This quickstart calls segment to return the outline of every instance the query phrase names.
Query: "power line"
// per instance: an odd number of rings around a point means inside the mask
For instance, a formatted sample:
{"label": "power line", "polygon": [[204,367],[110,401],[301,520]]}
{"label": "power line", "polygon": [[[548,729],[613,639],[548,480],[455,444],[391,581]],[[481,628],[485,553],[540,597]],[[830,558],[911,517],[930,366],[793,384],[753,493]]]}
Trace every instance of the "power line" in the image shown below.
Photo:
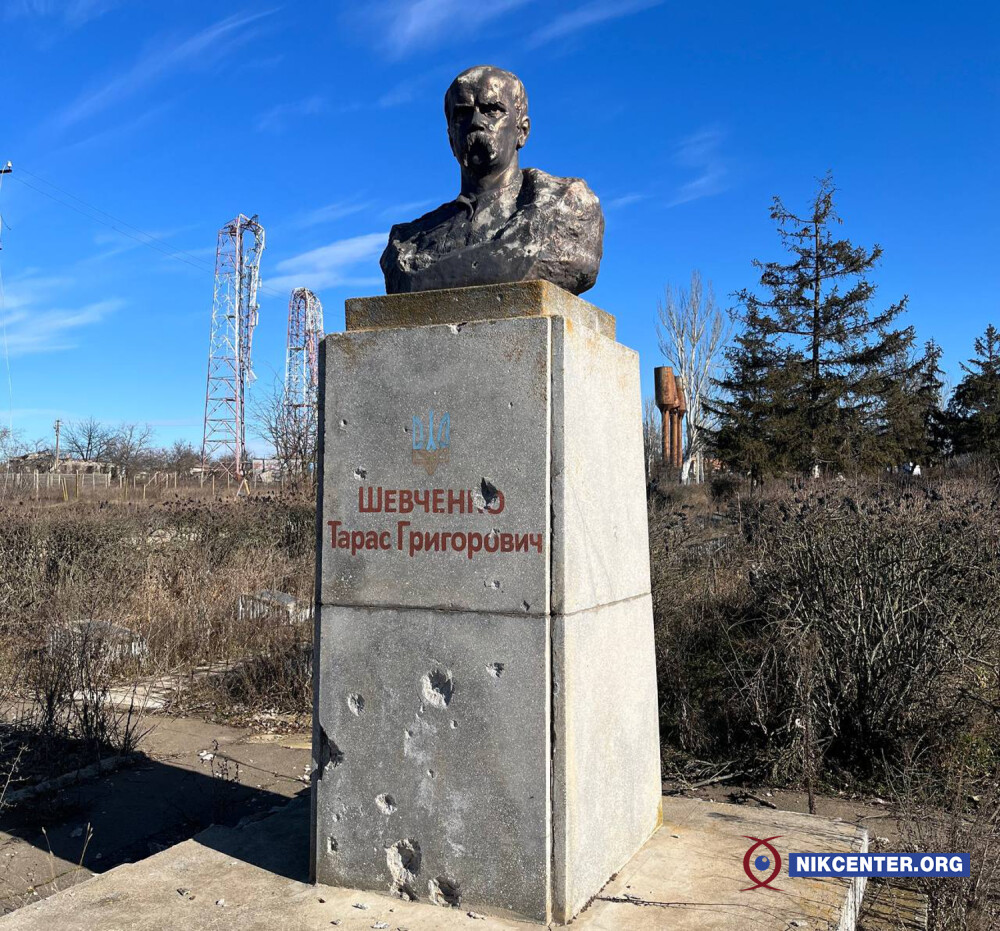
{"label": "power line", "polygon": [[[13,399],[12,378],[9,355],[6,326],[6,311],[2,272],[0,267],[0,324],[2,328],[3,347],[8,384],[9,397],[8,414],[8,423],[11,440],[13,438]],[[8,160],[5,166],[0,169],[0,193],[2,190],[4,176],[13,172],[12,163]],[[0,235],[2,235],[2,217],[0,217]]]}
{"label": "power line", "polygon": [[[128,222],[98,207],[28,170],[19,168],[19,173],[28,175],[43,184],[71,199],[86,209],[86,211],[19,177],[15,178],[19,183],[85,217],[160,253],[203,271],[215,272],[214,265],[184,250],[177,249],[159,237]],[[282,293],[261,284],[259,290],[277,297],[284,297]]]}

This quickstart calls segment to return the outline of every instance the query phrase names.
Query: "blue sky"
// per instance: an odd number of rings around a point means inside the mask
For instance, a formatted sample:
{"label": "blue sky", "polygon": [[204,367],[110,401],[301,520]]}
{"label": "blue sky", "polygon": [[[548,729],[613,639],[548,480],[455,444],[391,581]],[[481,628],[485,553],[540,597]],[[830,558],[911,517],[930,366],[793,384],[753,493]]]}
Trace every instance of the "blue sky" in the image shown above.
{"label": "blue sky", "polygon": [[[5,326],[11,376],[0,370],[0,418],[32,438],[48,433],[54,417],[150,422],[162,444],[180,436],[200,445],[216,231],[239,212],[258,214],[268,233],[254,367],[263,386],[282,374],[288,293],[296,285],[312,286],[323,300],[327,331],[343,328],[343,299],[383,290],[377,262],[389,227],[454,197],[459,179],[447,145],[441,99],[453,74],[472,64],[491,63],[516,71],[527,84],[533,127],[521,164],[586,179],[604,204],[607,226],[601,276],[587,298],[618,316],[620,341],[640,351],[646,393],[658,358],[654,320],[665,284],[684,285],[695,267],[713,282],[719,300],[756,281],[750,261],[780,256],[768,206],[775,193],[793,207],[804,206],[823,172],[833,170],[845,233],[858,243],[881,243],[879,307],[909,293],[908,322],[943,346],[951,380],[988,322],[1000,325],[1000,14],[996,3],[677,3],[648,0],[483,0],[371,0],[367,2],[203,3],[132,0],[0,0],[0,161],[16,166],[0,190]],[[136,242],[137,230],[154,235],[153,248]]]}

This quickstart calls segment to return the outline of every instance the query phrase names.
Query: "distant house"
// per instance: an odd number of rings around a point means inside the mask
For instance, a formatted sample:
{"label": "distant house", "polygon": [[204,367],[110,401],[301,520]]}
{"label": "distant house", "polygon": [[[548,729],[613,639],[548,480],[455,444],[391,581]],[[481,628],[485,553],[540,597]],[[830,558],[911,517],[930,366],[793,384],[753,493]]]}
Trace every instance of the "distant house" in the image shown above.
{"label": "distant house", "polygon": [[54,471],[61,474],[106,474],[112,472],[113,468],[112,463],[82,460],[61,456],[56,465],[54,453],[50,450],[43,450],[12,457],[6,462],[6,471],[25,473],[40,472],[45,473]]}

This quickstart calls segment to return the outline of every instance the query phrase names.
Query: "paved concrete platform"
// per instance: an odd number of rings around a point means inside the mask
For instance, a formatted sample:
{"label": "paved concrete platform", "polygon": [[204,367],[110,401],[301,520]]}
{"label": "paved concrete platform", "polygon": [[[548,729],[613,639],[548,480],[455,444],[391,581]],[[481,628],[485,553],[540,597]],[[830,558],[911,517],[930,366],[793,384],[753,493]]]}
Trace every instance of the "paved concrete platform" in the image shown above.
{"label": "paved concrete platform", "polygon": [[[142,862],[124,865],[0,920],[0,931],[222,931],[236,927],[244,931],[307,931],[315,929],[410,931],[523,931],[539,925],[430,904],[406,902],[379,894],[307,884],[309,809],[300,799],[273,816],[239,829],[214,828]],[[867,848],[867,833],[853,825],[796,814],[683,799],[664,799],[664,826],[572,924],[586,931],[639,931],[668,928],[677,931],[775,931],[798,927],[818,931],[854,931],[863,888],[862,881],[795,879],[782,875],[775,883],[781,890],[739,891],[749,884],[741,863],[749,843],[743,836],[780,837],[775,843],[784,858],[789,851],[860,851]]]}

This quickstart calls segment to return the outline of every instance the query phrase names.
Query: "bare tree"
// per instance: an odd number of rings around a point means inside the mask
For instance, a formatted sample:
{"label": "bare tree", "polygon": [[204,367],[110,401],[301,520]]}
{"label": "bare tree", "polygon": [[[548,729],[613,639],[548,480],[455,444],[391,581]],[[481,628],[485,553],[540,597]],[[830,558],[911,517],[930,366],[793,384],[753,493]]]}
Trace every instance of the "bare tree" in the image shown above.
{"label": "bare tree", "polygon": [[659,472],[658,465],[662,458],[662,419],[654,398],[646,398],[643,403],[643,436],[646,478],[647,482],[651,481]]}
{"label": "bare tree", "polygon": [[[706,433],[714,426],[714,419],[704,403],[712,384],[713,377],[731,333],[731,326],[727,314],[717,305],[710,281],[705,287],[700,272],[696,270],[691,273],[689,289],[674,291],[669,284],[666,288],[664,299],[658,306],[657,332],[660,351],[682,382],[687,408],[684,418],[686,440],[680,481],[688,482],[693,464],[702,462]],[[697,468],[698,479],[703,469]]]}
{"label": "bare tree", "polygon": [[91,416],[84,420],[69,423],[63,428],[62,435],[65,450],[71,457],[87,461],[105,461],[108,457],[114,435],[114,431]]}
{"label": "bare tree", "polygon": [[276,380],[270,393],[258,399],[254,404],[253,415],[258,433],[274,447],[275,455],[289,474],[303,479],[314,476],[318,433],[317,412],[315,406],[288,403],[282,382]]}
{"label": "bare tree", "polygon": [[24,442],[21,430],[13,430],[8,427],[0,427],[0,462],[6,462],[11,458],[27,451],[27,444]]}
{"label": "bare tree", "polygon": [[122,472],[129,474],[141,469],[152,452],[153,429],[147,424],[140,424],[133,422],[123,422],[114,430],[109,442],[108,459]]}

